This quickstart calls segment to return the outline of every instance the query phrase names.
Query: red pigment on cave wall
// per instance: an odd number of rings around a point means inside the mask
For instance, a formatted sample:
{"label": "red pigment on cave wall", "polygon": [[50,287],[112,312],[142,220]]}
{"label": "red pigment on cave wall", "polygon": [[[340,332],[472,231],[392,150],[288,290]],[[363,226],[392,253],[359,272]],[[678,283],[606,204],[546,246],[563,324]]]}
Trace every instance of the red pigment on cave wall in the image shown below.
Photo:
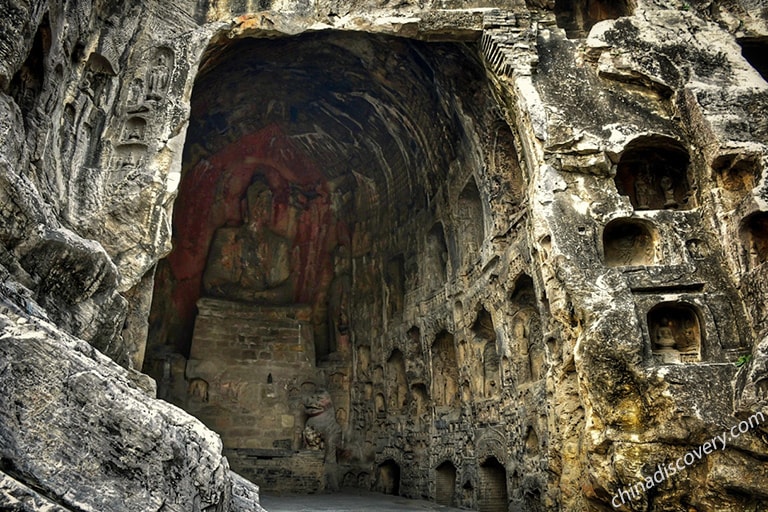
{"label": "red pigment on cave wall", "polygon": [[314,198],[308,199],[300,195],[304,202],[293,241],[292,252],[298,252],[298,258],[293,258],[291,273],[294,284],[294,302],[319,305],[324,302],[328,285],[333,277],[332,251],[339,241],[346,243],[348,228],[334,216],[326,179],[311,159],[298,150],[277,125],[270,125],[255,133],[247,134],[185,172],[181,181],[173,215],[174,237],[174,248],[168,259],[174,282],[172,301],[182,323],[189,325],[194,321],[195,305],[201,294],[201,285],[211,241],[217,228],[227,225],[238,226],[243,222],[242,198],[255,175],[263,175],[273,193],[272,219],[263,219],[263,223],[282,233],[289,223],[288,214],[292,187],[296,187]]}

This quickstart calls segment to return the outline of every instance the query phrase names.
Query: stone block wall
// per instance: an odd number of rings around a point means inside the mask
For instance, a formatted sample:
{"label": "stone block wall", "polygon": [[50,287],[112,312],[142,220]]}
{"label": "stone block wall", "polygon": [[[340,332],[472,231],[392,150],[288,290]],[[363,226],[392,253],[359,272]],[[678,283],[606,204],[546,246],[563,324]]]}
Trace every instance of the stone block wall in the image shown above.
{"label": "stone block wall", "polygon": [[225,448],[256,448],[264,450],[293,450],[301,447],[301,433],[304,418],[301,403],[302,386],[309,382],[314,389],[316,377],[314,345],[308,307],[265,307],[215,299],[200,299],[190,357],[186,365],[186,379],[188,383],[186,408],[221,435]]}
{"label": "stone block wall", "polygon": [[240,474],[252,481],[260,481],[260,490],[273,494],[312,494],[326,491],[326,472],[322,452],[305,450],[297,453],[286,453],[278,454],[260,450],[244,449],[225,449],[224,453],[234,468],[239,468]]}

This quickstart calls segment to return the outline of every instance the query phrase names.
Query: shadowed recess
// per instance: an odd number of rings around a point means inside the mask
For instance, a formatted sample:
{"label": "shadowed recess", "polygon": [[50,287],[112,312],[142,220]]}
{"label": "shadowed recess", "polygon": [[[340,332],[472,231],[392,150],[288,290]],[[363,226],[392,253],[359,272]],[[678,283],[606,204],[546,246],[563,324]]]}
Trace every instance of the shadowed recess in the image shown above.
{"label": "shadowed recess", "polygon": [[[397,38],[333,32],[273,40],[244,39],[208,49],[195,85],[178,197],[174,205],[173,252],[157,268],[149,346],[188,355],[198,298],[206,296],[274,306],[302,304],[310,306],[318,359],[339,349],[327,316],[333,309],[333,282],[341,267],[348,266],[352,248],[358,240],[389,233],[406,223],[417,212],[426,210],[467,136],[456,114],[456,91],[471,100],[481,83],[481,68],[470,46],[458,44],[428,44]],[[465,101],[461,110],[473,112],[473,101]]]}

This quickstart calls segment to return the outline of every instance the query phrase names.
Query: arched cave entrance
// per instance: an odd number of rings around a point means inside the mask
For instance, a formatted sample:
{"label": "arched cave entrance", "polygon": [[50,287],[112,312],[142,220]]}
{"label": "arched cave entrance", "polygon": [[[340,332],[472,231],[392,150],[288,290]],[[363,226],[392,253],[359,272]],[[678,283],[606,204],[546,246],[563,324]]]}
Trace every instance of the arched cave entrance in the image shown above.
{"label": "arched cave entrance", "polygon": [[436,480],[435,500],[438,504],[450,506],[455,506],[455,497],[457,474],[456,466],[451,461],[445,461],[437,467],[435,471],[436,475]]}
{"label": "arched cave entrance", "polygon": [[400,466],[395,461],[390,459],[380,464],[377,469],[377,476],[374,490],[385,494],[398,495],[400,494]]}
{"label": "arched cave entrance", "polygon": [[508,496],[506,471],[503,465],[494,457],[489,457],[481,464],[479,469],[480,483],[478,502],[478,510],[481,512],[506,512],[508,509]]}
{"label": "arched cave entrance", "polygon": [[[325,32],[271,40],[245,39],[211,44],[205,53],[193,91],[179,187],[173,215],[173,251],[157,265],[145,370],[158,381],[160,395],[192,412],[221,435],[231,465],[252,480],[266,483],[277,480],[254,460],[288,456],[308,447],[302,438],[306,401],[318,389],[326,389],[337,411],[351,411],[351,366],[355,358],[373,419],[404,409],[409,385],[403,377],[403,353],[395,353],[386,371],[370,362],[370,351],[355,340],[370,340],[403,317],[407,290],[439,290],[448,278],[451,217],[439,217],[433,202],[451,167],[481,173],[476,140],[466,131],[479,129],[464,119],[484,120],[490,105],[477,100],[487,94],[485,74],[473,43],[426,43],[399,38],[356,33]],[[444,332],[445,342],[437,344],[451,374],[439,394],[444,406],[455,404],[458,379],[452,335]],[[383,374],[395,374],[397,387],[387,392]],[[417,394],[425,411],[429,398],[426,385]],[[397,475],[394,465],[380,467],[384,474]]]}

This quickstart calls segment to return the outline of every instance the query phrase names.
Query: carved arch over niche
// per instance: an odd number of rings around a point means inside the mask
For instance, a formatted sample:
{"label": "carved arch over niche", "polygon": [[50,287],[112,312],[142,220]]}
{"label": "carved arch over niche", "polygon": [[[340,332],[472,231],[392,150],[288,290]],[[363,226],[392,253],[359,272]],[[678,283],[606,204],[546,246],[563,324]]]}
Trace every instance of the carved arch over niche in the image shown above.
{"label": "carved arch over niche", "polygon": [[682,209],[695,207],[695,196],[689,175],[690,155],[681,143],[669,137],[654,135],[636,138],[627,145],[617,165],[615,183],[619,193],[629,198],[632,205],[636,210]]}
{"label": "carved arch over niche", "polygon": [[742,244],[742,251],[745,267],[747,271],[751,271],[759,267],[768,260],[768,212],[759,211],[751,214],[746,217],[741,221],[739,233]]}
{"label": "carved arch over niche", "polygon": [[508,461],[508,457],[507,448],[508,442],[504,434],[500,431],[494,428],[489,428],[482,431],[479,435],[476,444],[476,458],[480,462],[492,457],[504,464]]}
{"label": "carved arch over niche", "polygon": [[613,220],[606,225],[603,231],[603,251],[605,264],[611,267],[648,265],[654,265],[656,261],[656,249],[659,237],[656,227],[649,221],[631,218],[622,218]]}
{"label": "carved arch over niche", "polygon": [[679,301],[675,302],[663,302],[650,309],[647,315],[648,329],[651,339],[651,347],[654,358],[660,363],[687,363],[700,361],[702,352],[704,327],[701,313],[696,306],[687,302]]}
{"label": "carved arch over niche", "polygon": [[513,289],[510,295],[510,301],[519,306],[520,307],[530,306],[531,307],[535,307],[536,299],[535,289],[533,279],[526,273],[522,273],[515,279]]}

